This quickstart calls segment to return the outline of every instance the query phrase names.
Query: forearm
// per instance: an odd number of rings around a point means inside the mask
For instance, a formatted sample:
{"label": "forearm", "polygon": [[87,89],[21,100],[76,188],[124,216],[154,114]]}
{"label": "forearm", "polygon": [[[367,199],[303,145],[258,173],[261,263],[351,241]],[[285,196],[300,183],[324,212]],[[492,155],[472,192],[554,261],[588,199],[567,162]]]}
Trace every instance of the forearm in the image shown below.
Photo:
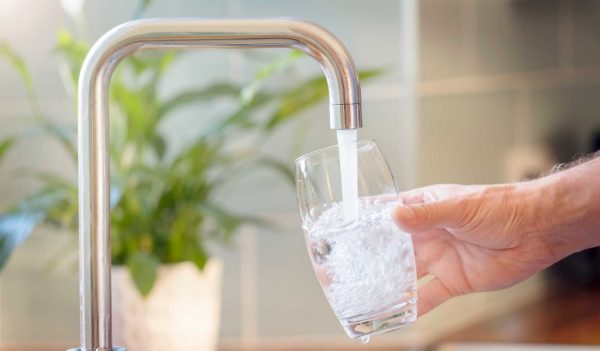
{"label": "forearm", "polygon": [[541,229],[547,240],[556,252],[556,260],[575,252],[600,245],[600,158],[596,158],[577,166],[537,180],[535,186],[536,196],[538,203]]}

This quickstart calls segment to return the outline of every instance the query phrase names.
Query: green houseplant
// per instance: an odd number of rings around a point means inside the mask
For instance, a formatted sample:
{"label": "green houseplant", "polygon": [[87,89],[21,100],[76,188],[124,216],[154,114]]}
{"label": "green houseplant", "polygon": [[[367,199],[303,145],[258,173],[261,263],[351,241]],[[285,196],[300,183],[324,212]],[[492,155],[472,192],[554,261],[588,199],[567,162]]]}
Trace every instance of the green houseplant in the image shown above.
{"label": "green houseplant", "polygon": [[[302,81],[286,89],[273,91],[265,88],[269,78],[289,69],[303,53],[291,52],[265,65],[248,84],[238,85],[224,82],[188,89],[166,99],[159,98],[158,91],[168,70],[182,55],[172,52],[137,55],[122,62],[114,75],[110,88],[111,106],[111,175],[113,187],[111,191],[111,235],[113,264],[127,266],[137,289],[143,295],[148,295],[154,285],[158,265],[190,261],[202,271],[209,256],[206,247],[207,241],[226,242],[242,223],[262,224],[258,219],[233,213],[220,206],[215,196],[219,189],[250,167],[268,167],[289,178],[291,174],[288,164],[249,150],[232,149],[227,146],[241,135],[252,135],[256,145],[303,111],[327,97],[327,83],[321,76]],[[40,187],[0,215],[0,270],[16,246],[22,243],[37,226],[49,225],[77,233],[77,186],[72,180],[32,168],[25,174],[37,178]],[[74,163],[77,159],[74,125],[62,125],[46,115],[37,102],[33,81],[25,62],[4,42],[0,47],[0,55],[9,61],[21,76],[35,122],[31,128],[0,140],[0,159],[19,141],[41,133],[57,140]],[[185,106],[213,99],[223,99],[237,107],[232,113],[212,119],[202,133],[180,147],[174,147],[160,127],[168,121],[173,112]],[[76,87],[79,71],[91,44],[62,29],[58,34],[56,52],[66,63],[72,87]],[[377,70],[360,72],[363,80],[378,74]],[[140,1],[137,14],[141,14],[150,1]]]}

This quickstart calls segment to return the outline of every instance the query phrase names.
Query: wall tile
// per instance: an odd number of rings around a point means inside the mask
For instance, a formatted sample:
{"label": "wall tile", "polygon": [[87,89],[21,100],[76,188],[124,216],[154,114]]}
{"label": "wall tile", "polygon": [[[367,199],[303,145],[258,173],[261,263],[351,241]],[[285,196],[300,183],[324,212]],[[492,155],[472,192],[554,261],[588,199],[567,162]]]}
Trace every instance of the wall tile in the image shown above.
{"label": "wall tile", "polygon": [[419,184],[424,185],[439,183],[462,183],[469,184],[502,182],[504,172],[502,160],[513,141],[513,96],[509,93],[490,93],[492,94],[456,95],[422,98],[420,102],[421,108],[420,155]]}
{"label": "wall tile", "polygon": [[[76,237],[49,232],[38,231],[14,254],[6,268],[2,272],[0,309],[2,320],[1,341],[11,343],[27,343],[31,344],[47,342],[58,344],[69,344],[73,347],[78,346],[79,328],[79,309]],[[48,270],[50,260],[61,250],[70,253],[59,259],[60,269]]]}
{"label": "wall tile", "polygon": [[571,0],[572,15],[574,60],[574,65],[600,65],[600,2],[592,0]]}
{"label": "wall tile", "polygon": [[397,98],[375,101],[366,101],[364,105],[364,112],[363,127],[359,132],[359,139],[364,140],[372,139],[376,141],[390,168],[395,178],[397,184],[400,190],[405,189],[409,186],[417,171],[408,167],[407,160],[411,158],[410,154],[415,152],[412,143],[413,139],[411,134],[415,132],[405,126],[414,124],[409,120],[416,117],[405,114],[404,107],[412,102],[405,98]]}
{"label": "wall tile", "polygon": [[496,73],[544,69],[557,66],[558,60],[558,0],[518,0],[514,1],[504,0],[478,0],[479,41],[480,73]]}
{"label": "wall tile", "polygon": [[421,0],[420,5],[420,76],[423,80],[447,78],[471,72],[477,67],[473,67],[475,52],[468,51],[466,43],[467,36],[464,32],[463,21],[463,8],[466,3],[462,0],[447,0],[443,1],[433,0]]}
{"label": "wall tile", "polygon": [[241,301],[240,297],[241,287],[241,257],[240,252],[242,249],[239,235],[237,235],[230,246],[216,245],[209,248],[209,252],[223,262],[222,293],[220,336],[222,338],[238,338],[241,333]]}
{"label": "wall tile", "polygon": [[535,127],[532,131],[531,139],[539,142],[550,141],[557,147],[558,155],[566,159],[577,153],[584,153],[589,152],[592,132],[600,132],[600,105],[597,100],[600,95],[600,84],[587,85],[541,90],[532,94],[532,123]]}
{"label": "wall tile", "polygon": [[[55,45],[56,31],[60,28],[66,26],[68,22],[57,2],[39,2],[32,0],[22,1],[3,1],[0,5],[0,42],[5,42],[11,46],[16,53],[22,57],[28,66],[35,84],[37,93],[43,98],[64,96],[64,90],[57,71],[57,57],[51,53]],[[4,57],[0,57],[0,99],[25,99],[25,93],[22,81],[12,66],[7,63]],[[22,19],[23,12],[27,13],[26,21]]]}
{"label": "wall tile", "polygon": [[300,227],[300,219],[295,215],[285,215],[285,222],[281,222],[283,230],[272,232],[260,231],[257,236],[257,255],[259,259],[258,284],[259,336],[314,335],[343,335],[343,331],[329,306],[313,271]]}
{"label": "wall tile", "polygon": [[391,70],[385,79],[393,79],[396,68],[399,64],[401,55],[399,38],[400,24],[398,20],[400,13],[400,6],[398,0],[376,0],[372,1],[354,0],[330,0],[326,1],[312,0],[305,1],[287,0],[274,1],[252,0],[241,1],[241,11],[243,16],[252,16],[265,17],[280,16],[300,18],[318,23],[334,33],[345,45],[353,57],[358,68],[369,68],[382,67]]}
{"label": "wall tile", "polygon": [[[227,1],[193,0],[172,0],[168,1],[154,1],[143,16],[147,18],[158,17],[202,17],[206,18],[217,17],[226,17],[227,13]],[[132,19],[137,5],[140,2],[136,0],[126,0],[124,1],[87,1],[86,8],[90,29],[90,34],[93,38],[97,38],[109,29],[121,23]]]}

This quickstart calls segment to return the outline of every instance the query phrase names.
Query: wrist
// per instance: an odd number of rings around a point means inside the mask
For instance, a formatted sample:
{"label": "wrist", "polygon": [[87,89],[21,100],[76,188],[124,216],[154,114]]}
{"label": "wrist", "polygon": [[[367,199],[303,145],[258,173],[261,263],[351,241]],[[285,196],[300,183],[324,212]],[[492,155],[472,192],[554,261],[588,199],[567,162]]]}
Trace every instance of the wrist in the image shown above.
{"label": "wrist", "polygon": [[600,245],[600,158],[578,166],[534,181],[535,203],[540,232],[550,249],[554,252],[555,260],[559,260],[575,252]]}

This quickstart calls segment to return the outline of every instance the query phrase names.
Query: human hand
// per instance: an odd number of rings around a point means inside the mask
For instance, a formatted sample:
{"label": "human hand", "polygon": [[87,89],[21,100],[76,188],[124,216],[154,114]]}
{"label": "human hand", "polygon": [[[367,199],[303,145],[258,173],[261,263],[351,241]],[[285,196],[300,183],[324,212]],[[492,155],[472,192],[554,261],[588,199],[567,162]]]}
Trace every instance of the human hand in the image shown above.
{"label": "human hand", "polygon": [[545,225],[552,212],[543,197],[544,193],[537,183],[530,182],[505,185],[481,186],[437,185],[413,190],[399,195],[402,205],[397,208],[394,214],[397,224],[404,230],[412,234],[415,253],[418,278],[432,274],[432,279],[419,289],[418,309],[420,316],[452,297],[474,292],[497,290],[513,285],[550,265],[568,254],[550,234],[550,226]]}

